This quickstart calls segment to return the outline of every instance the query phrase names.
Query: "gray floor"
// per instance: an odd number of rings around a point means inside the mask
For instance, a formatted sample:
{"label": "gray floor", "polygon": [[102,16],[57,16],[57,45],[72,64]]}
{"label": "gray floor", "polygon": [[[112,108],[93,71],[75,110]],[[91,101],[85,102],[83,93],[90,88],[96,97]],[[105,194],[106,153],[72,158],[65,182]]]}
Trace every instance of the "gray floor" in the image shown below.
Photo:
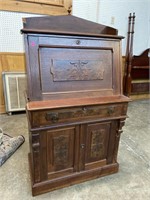
{"label": "gray floor", "polygon": [[1,122],[0,127],[2,127],[5,132],[13,136],[16,136],[20,134],[24,135],[26,140],[25,142],[0,169],[0,200],[32,200],[30,199],[38,200],[75,200],[123,200],[150,200],[150,101],[146,100],[141,101],[134,101],[129,104],[128,115],[129,116],[123,129],[124,131],[121,136],[121,140],[119,150],[118,161],[120,164],[120,168],[119,173],[94,180],[70,187],[58,190],[34,197],[31,196],[30,179],[28,165],[28,158],[29,146],[28,139],[27,122],[25,114],[20,114],[9,116],[5,115],[1,115],[0,122]]}

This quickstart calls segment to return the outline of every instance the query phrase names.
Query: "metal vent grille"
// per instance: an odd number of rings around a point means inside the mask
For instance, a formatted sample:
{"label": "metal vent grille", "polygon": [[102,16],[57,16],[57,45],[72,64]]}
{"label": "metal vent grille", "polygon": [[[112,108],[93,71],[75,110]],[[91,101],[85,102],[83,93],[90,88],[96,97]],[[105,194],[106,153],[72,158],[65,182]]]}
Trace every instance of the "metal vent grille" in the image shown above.
{"label": "metal vent grille", "polygon": [[26,89],[26,75],[25,73],[15,72],[3,72],[3,80],[4,92],[5,100],[6,112],[10,114],[12,113],[10,112],[21,111],[25,110],[25,97],[24,93]]}

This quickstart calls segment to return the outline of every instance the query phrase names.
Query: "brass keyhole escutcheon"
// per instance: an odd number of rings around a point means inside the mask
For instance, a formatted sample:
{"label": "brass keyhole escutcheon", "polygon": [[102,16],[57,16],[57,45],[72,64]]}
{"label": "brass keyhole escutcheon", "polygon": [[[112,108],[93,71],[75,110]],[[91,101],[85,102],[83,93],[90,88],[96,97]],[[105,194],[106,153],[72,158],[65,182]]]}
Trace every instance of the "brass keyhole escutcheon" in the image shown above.
{"label": "brass keyhole escutcheon", "polygon": [[109,107],[107,113],[110,115],[114,113],[115,112],[114,107],[110,107],[110,109]]}
{"label": "brass keyhole escutcheon", "polygon": [[81,148],[84,149],[85,145],[86,144],[81,144]]}
{"label": "brass keyhole escutcheon", "polygon": [[86,109],[88,108],[84,107],[81,109],[85,112],[88,110]]}
{"label": "brass keyhole escutcheon", "polygon": [[78,45],[82,42],[79,40],[77,40],[76,43]]}
{"label": "brass keyhole escutcheon", "polygon": [[46,116],[45,117],[47,121],[51,121],[53,123],[59,122],[57,121],[59,120],[58,113],[46,113]]}

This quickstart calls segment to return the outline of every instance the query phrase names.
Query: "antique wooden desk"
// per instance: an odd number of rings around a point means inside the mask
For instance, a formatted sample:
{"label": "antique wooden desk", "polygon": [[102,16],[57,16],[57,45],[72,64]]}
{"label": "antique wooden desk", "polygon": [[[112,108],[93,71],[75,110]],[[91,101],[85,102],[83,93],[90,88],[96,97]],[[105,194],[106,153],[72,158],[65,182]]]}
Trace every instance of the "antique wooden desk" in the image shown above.
{"label": "antique wooden desk", "polygon": [[121,48],[121,37],[117,35],[117,30],[109,27],[91,22],[72,16],[49,16],[51,17],[29,18],[24,19],[24,27],[22,31],[25,39],[28,87],[27,95],[28,101],[26,109],[27,111],[29,125],[30,151],[29,157],[30,163],[32,182],[32,189],[33,195],[39,194],[75,184],[85,181],[114,173],[118,171],[117,155],[120,136],[125,120],[129,99],[122,95]]}

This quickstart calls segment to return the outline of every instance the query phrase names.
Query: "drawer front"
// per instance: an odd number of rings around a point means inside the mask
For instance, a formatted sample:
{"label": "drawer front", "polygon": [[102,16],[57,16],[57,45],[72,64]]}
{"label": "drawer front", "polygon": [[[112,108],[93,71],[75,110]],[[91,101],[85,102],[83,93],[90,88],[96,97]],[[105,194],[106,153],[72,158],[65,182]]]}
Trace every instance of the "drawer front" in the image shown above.
{"label": "drawer front", "polygon": [[31,127],[40,127],[45,126],[70,122],[77,122],[86,120],[102,118],[119,117],[123,115],[126,115],[127,109],[127,103],[123,103],[125,104],[107,105],[100,106],[102,105],[96,106],[85,106],[73,108],[71,108],[65,109],[67,108],[61,109],[49,109],[42,111],[35,111],[31,112]]}

